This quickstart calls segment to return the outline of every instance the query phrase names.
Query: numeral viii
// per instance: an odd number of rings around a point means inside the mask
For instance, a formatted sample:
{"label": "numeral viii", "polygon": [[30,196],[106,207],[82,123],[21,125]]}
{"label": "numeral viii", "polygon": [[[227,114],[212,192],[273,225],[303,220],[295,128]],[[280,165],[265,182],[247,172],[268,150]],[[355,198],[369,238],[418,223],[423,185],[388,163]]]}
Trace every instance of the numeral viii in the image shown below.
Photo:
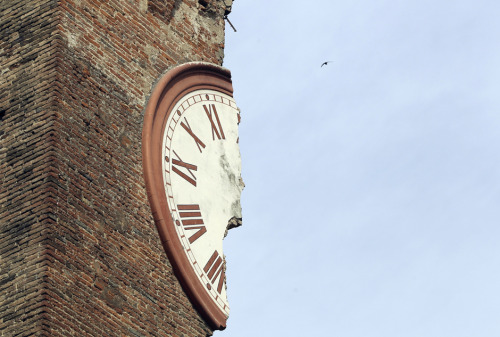
{"label": "numeral viii", "polygon": [[181,220],[182,225],[185,230],[195,230],[196,232],[192,235],[188,239],[191,244],[207,232],[206,228],[203,221],[199,205],[177,205],[177,209],[178,209]]}

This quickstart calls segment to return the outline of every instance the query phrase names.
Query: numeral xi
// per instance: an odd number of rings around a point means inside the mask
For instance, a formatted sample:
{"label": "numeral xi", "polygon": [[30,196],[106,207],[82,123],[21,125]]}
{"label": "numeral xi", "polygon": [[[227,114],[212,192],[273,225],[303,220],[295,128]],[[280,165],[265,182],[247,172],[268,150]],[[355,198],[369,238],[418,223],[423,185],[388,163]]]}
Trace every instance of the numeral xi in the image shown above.
{"label": "numeral xi", "polygon": [[[207,109],[207,105],[203,105],[205,111],[207,116],[208,117],[211,124],[213,140],[215,140],[215,134],[219,140],[221,139],[225,139],[225,136],[221,125],[215,105],[216,104],[210,104]],[[213,120],[213,116],[215,116],[215,121],[217,122],[217,126]]]}

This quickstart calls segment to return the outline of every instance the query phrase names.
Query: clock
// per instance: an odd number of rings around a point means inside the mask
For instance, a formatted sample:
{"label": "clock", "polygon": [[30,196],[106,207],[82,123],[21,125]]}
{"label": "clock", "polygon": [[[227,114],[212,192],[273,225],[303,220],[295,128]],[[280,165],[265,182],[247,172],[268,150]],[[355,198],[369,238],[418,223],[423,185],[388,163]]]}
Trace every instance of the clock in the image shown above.
{"label": "clock", "polygon": [[231,74],[227,69],[212,64],[196,62],[184,64],[169,71],[160,79],[153,90],[146,107],[143,130],[143,167],[148,197],[159,236],[176,275],[194,305],[213,329],[224,329],[229,312],[226,290],[225,269],[225,258],[223,252],[223,240],[229,228],[241,225],[240,195],[244,185],[241,179],[241,163],[238,140],[239,110],[232,96]]}

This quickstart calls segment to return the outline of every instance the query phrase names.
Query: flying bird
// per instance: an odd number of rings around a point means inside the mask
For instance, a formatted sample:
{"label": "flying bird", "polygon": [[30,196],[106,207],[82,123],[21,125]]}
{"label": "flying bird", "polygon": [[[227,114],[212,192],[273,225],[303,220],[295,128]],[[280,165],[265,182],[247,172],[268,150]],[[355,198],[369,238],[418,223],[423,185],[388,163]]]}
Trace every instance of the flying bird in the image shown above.
{"label": "flying bird", "polygon": [[333,61],[326,61],[322,63],[321,66],[322,67],[326,65],[331,62]]}

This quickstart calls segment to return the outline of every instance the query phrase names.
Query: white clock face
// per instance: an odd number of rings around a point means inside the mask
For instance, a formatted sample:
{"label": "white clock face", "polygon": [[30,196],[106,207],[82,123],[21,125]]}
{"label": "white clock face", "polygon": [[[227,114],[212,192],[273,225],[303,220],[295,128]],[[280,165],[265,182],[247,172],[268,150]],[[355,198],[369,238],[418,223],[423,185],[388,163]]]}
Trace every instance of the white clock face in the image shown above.
{"label": "white clock face", "polygon": [[222,246],[223,239],[227,231],[229,221],[233,218],[241,219],[240,197],[243,186],[241,179],[241,162],[238,141],[239,110],[231,97],[220,92],[209,90],[196,90],[183,97],[174,107],[167,119],[163,135],[162,151],[164,188],[176,232],[186,255],[201,284],[217,305],[227,316],[229,312],[226,294],[225,277],[225,264]]}

